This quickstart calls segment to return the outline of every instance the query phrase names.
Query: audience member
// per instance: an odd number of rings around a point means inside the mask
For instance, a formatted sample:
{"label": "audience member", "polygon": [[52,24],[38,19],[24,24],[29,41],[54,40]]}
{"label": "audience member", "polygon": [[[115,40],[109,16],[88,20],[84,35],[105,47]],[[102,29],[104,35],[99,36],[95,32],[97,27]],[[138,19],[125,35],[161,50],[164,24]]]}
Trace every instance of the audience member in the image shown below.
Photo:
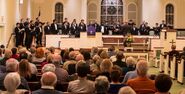
{"label": "audience member", "polygon": [[114,65],[118,65],[119,67],[123,68],[127,67],[126,63],[124,62],[123,61],[124,56],[122,51],[119,51],[116,56],[117,60],[114,62],[113,63]]}
{"label": "audience member", "polygon": [[48,72],[52,72],[55,73],[56,68],[54,64],[45,64],[42,68],[42,73]]}
{"label": "audience member", "polygon": [[68,89],[67,91],[69,92],[76,93],[85,93],[90,94],[94,92],[95,88],[94,86],[94,82],[91,81],[86,78],[88,73],[90,70],[89,66],[84,62],[79,62],[77,65],[77,69],[78,79],[73,81],[69,82]]}
{"label": "audience member", "polygon": [[56,81],[59,83],[66,82],[68,77],[68,72],[62,68],[61,69],[61,65],[60,67],[62,59],[60,55],[56,54],[53,55],[53,60],[52,61],[56,68],[55,73],[57,77],[58,80]]}
{"label": "audience member", "polygon": [[133,57],[129,57],[126,59],[126,63],[127,67],[123,67],[123,74],[124,76],[127,72],[135,70],[135,66],[136,62],[134,58]]}
{"label": "audience member", "polygon": [[111,71],[111,80],[110,87],[108,92],[111,94],[118,94],[119,89],[122,87],[126,86],[126,85],[119,82],[121,74],[121,70],[115,69]]}
{"label": "audience member", "polygon": [[[5,89],[3,83],[5,77],[8,73],[17,72],[18,68],[18,66],[19,62],[15,59],[11,58],[7,60],[6,63],[6,73],[4,73],[0,74],[0,89],[3,90]],[[21,79],[21,83],[18,88],[19,89],[25,89],[29,90],[29,87],[27,82],[22,76]]]}
{"label": "audience member", "polygon": [[[29,62],[29,66],[31,67],[31,73],[36,75],[38,72],[37,68],[35,64]],[[22,61],[20,60],[24,59],[28,60],[28,54],[24,52],[22,52],[21,54],[20,52],[19,60]]]}
{"label": "audience member", "polygon": [[154,94],[170,94],[170,92],[169,91],[172,85],[172,81],[170,77],[168,75],[164,74],[160,74],[156,77],[155,82],[155,86],[157,90],[158,91]]}
{"label": "audience member", "polygon": [[7,49],[6,49],[4,54],[4,58],[1,60],[0,61],[0,65],[6,66],[5,65],[7,64],[5,64],[8,59],[11,58],[12,54],[12,51]]}
{"label": "audience member", "polygon": [[75,59],[77,62],[83,60],[84,60],[84,58],[82,54],[78,54]]}
{"label": "audience member", "polygon": [[18,60],[19,58],[19,54],[17,54],[17,48],[12,48],[11,50],[12,52],[12,56],[10,57]]}
{"label": "audience member", "polygon": [[[151,91],[155,92],[156,91],[155,86],[155,85],[154,81],[150,80],[147,76],[148,69],[148,65],[146,61],[144,60],[140,60],[137,64],[136,68],[138,76],[139,77],[133,78],[135,79],[131,79],[127,81],[127,85],[128,85],[133,88],[137,93],[138,91],[138,93],[144,89],[152,90],[150,91],[153,92]],[[143,84],[144,83],[146,84]]]}
{"label": "audience member", "polygon": [[95,94],[108,94],[109,86],[109,82],[107,78],[108,77],[102,76],[98,76],[95,80]]}
{"label": "audience member", "polygon": [[27,81],[31,82],[32,81],[37,81],[37,79],[36,74],[32,74],[31,67],[28,61],[29,60],[23,59],[22,59],[19,64],[18,71],[18,72],[22,78],[23,76]]}
{"label": "audience member", "polygon": [[111,71],[113,66],[112,62],[108,59],[104,59],[100,65],[100,70],[102,72],[98,75],[102,75],[107,77],[109,81],[111,81],[110,74]]}
{"label": "audience member", "polygon": [[45,59],[45,54],[43,48],[41,47],[37,48],[36,51],[35,56],[33,56],[32,61],[34,63],[38,63],[36,62],[40,63],[44,62],[46,58]]}
{"label": "audience member", "polygon": [[32,94],[62,94],[62,92],[55,90],[54,87],[57,82],[57,78],[55,74],[56,73],[50,72],[46,72],[42,74],[41,81],[41,89],[37,90],[32,92]]}
{"label": "audience member", "polygon": [[136,92],[130,87],[128,86],[124,86],[126,87],[122,87],[119,91],[118,94],[136,94]]}
{"label": "audience member", "polygon": [[2,60],[4,58],[3,51],[0,47],[0,60]]}
{"label": "audience member", "polygon": [[17,89],[20,85],[21,83],[21,79],[19,74],[15,72],[11,72],[13,73],[8,73],[5,78],[4,81],[4,86],[6,89],[7,90],[1,93],[2,94],[27,94],[25,93],[29,91],[25,90],[21,90]]}

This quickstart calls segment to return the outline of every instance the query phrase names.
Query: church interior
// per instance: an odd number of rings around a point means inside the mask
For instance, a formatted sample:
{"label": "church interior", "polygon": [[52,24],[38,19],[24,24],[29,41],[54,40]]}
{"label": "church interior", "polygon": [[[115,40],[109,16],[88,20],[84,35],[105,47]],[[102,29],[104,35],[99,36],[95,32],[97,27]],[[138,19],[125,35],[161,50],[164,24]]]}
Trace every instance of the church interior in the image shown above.
{"label": "church interior", "polygon": [[[50,73],[47,74],[56,75],[57,80],[56,85],[49,88],[56,90],[56,94],[61,94],[57,91],[67,94],[150,94],[185,94],[185,66],[184,62],[185,56],[185,15],[184,11],[185,7],[185,0],[0,0],[0,72],[5,73],[8,79],[8,74],[13,75],[7,72],[8,66],[7,62],[13,62],[12,57],[19,63],[18,68],[15,72],[17,72],[21,78],[24,77],[27,82],[29,89],[17,87],[14,89],[24,89],[30,91],[22,94],[27,94],[33,91],[33,94],[38,94],[38,92],[43,92],[41,94],[47,91],[38,91],[44,88],[48,89],[47,85],[42,82],[47,75],[43,70],[47,70],[49,72],[53,68],[44,69],[45,65],[52,63],[56,68],[54,74]],[[27,69],[24,70],[23,62],[28,62],[34,64],[38,72],[36,73],[26,73]],[[94,84],[90,86],[90,82],[88,83],[91,91],[85,85],[81,87],[77,87],[80,82],[74,82],[80,79],[91,80]],[[89,67],[88,73],[84,72],[85,76],[81,77],[77,67],[82,67],[81,71],[84,71],[82,61],[86,63]],[[101,87],[97,83],[102,80],[101,75],[106,76],[106,78],[101,82],[104,83],[108,79],[109,86],[104,86],[105,91],[97,89]],[[0,90],[8,92],[8,86],[4,85],[6,77],[4,76],[3,81],[0,73]],[[138,78],[142,79],[146,78],[148,82],[153,84],[140,85],[144,83],[134,85],[133,83]],[[137,77],[127,78],[128,82],[124,82],[128,73],[133,71],[135,71],[135,76],[137,73]],[[126,91],[130,89],[121,90],[124,87],[128,87],[134,92],[128,93],[123,93],[120,91]],[[34,74],[37,79],[36,81],[29,81],[32,74]],[[118,76],[119,81],[115,82],[111,80],[117,78],[113,76]],[[55,62],[60,62],[59,66],[62,70],[57,70],[58,66]],[[130,69],[130,65],[126,62],[132,62],[133,68]],[[36,54],[38,50],[40,57],[39,59]],[[33,71],[30,64],[28,70]],[[52,80],[52,77],[48,76],[48,80]],[[24,72],[21,73],[21,64]],[[146,87],[149,85],[147,89],[144,89],[140,87]],[[102,71],[102,66],[105,66],[104,71]],[[42,50],[44,54],[42,58]],[[29,74],[29,78],[25,76]],[[66,75],[68,76],[63,80]],[[49,68],[52,65],[48,65]],[[107,69],[109,66],[111,69]],[[168,90],[167,86],[170,86]],[[142,73],[145,74],[143,77]]]}

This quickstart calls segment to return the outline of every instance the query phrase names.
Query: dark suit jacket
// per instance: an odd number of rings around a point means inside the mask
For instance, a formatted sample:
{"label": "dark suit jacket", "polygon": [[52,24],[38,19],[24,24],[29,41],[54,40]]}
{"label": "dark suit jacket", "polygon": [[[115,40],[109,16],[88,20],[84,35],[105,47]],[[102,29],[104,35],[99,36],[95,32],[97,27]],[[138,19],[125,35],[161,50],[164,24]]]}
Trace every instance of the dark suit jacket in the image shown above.
{"label": "dark suit jacket", "polygon": [[58,32],[58,24],[56,29],[55,27],[55,24],[53,22],[51,25],[51,30],[52,34],[57,34]]}
{"label": "dark suit jacket", "polygon": [[86,32],[86,24],[84,24],[80,23],[79,26],[79,31],[82,32]]}
{"label": "dark suit jacket", "polygon": [[56,90],[46,89],[38,89],[40,90],[33,91],[32,94],[62,94],[62,92]]}
{"label": "dark suit jacket", "polygon": [[49,26],[45,26],[44,29],[45,34],[51,34],[51,27]]}

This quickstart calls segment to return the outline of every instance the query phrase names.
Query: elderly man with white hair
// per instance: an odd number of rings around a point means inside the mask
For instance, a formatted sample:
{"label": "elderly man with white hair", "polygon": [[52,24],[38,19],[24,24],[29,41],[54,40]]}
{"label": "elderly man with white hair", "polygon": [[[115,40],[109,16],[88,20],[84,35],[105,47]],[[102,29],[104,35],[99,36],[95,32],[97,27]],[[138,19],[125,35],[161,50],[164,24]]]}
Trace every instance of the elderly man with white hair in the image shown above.
{"label": "elderly man with white hair", "polygon": [[133,89],[137,92],[135,93],[137,93],[144,89],[150,90],[155,92],[156,91],[155,86],[155,85],[154,81],[149,79],[147,75],[148,69],[148,65],[146,61],[147,60],[141,60],[137,63],[136,68],[138,76],[139,77],[133,78],[135,79],[128,80],[127,85],[128,85]]}
{"label": "elderly man with white hair", "polygon": [[[5,89],[3,83],[3,82],[5,78],[8,73],[17,72],[18,68],[18,64],[19,62],[15,59],[11,58],[7,60],[6,63],[6,73],[4,73],[0,74],[0,89],[3,90]],[[19,87],[17,88],[21,89],[25,89],[29,90],[29,87],[27,82],[22,76],[21,78],[21,83]]]}
{"label": "elderly man with white hair", "polygon": [[25,90],[21,89],[21,90],[16,88],[18,88],[18,87],[21,83],[21,78],[19,74],[15,72],[11,72],[13,73],[8,73],[5,78],[4,81],[4,85],[7,91],[2,92],[1,94],[26,94],[24,93],[29,91]]}
{"label": "elderly man with white hair", "polygon": [[37,90],[32,92],[32,94],[62,94],[62,92],[55,90],[54,87],[57,81],[57,77],[56,77],[55,73],[51,72],[46,72],[42,74],[41,81],[41,89]]}
{"label": "elderly man with white hair", "polygon": [[126,87],[122,87],[119,91],[118,94],[136,94],[136,92],[130,87],[128,86],[124,86]]}
{"label": "elderly man with white hair", "polygon": [[42,73],[49,72],[55,72],[56,68],[54,64],[45,64],[42,68]]}
{"label": "elderly man with white hair", "polygon": [[56,54],[54,54],[53,57],[52,63],[54,64],[56,68],[55,73],[57,77],[58,81],[58,83],[66,82],[68,77],[68,73],[65,69],[61,68],[60,63],[61,65],[62,59],[62,57],[60,55]]}

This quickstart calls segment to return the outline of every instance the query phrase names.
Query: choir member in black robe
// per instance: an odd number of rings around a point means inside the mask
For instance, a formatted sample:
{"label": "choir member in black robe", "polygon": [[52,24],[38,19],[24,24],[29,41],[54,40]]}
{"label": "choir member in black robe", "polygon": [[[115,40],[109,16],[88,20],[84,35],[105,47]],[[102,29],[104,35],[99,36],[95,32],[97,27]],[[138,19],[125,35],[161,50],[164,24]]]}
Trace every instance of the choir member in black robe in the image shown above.
{"label": "choir member in black robe", "polygon": [[24,36],[25,38],[24,33],[25,29],[23,19],[21,19],[20,22],[20,36],[21,34],[20,38],[20,42],[23,47],[24,45]]}
{"label": "choir member in black robe", "polygon": [[70,23],[69,23],[67,18],[65,18],[62,26],[62,34],[66,35],[69,34],[70,28]]}
{"label": "choir member in black robe", "polygon": [[121,26],[119,22],[112,27],[114,27],[113,31],[113,35],[119,35],[120,34]]}
{"label": "choir member in black robe", "polygon": [[157,22],[155,27],[153,27],[155,35],[158,36],[160,35],[160,30],[161,30],[158,23]]}
{"label": "choir member in black robe", "polygon": [[133,24],[131,32],[132,35],[138,35],[138,28],[134,25],[136,24]]}
{"label": "choir member in black robe", "polygon": [[143,22],[140,26],[139,30],[141,35],[145,35],[145,28],[146,30],[145,22]]}
{"label": "choir member in black robe", "polygon": [[32,32],[33,32],[31,28],[31,24],[28,23],[26,27],[25,28],[26,37],[25,40],[25,45],[27,48],[27,49],[31,47],[32,42],[33,38],[33,36]]}
{"label": "choir member in black robe", "polygon": [[168,26],[166,25],[164,20],[162,20],[162,23],[160,25],[160,29],[162,29]]}
{"label": "choir member in black robe", "polygon": [[96,32],[101,32],[101,28],[99,24],[95,21],[96,22],[92,25],[95,27]]}
{"label": "choir member in black robe", "polygon": [[28,25],[30,22],[28,17],[24,23],[24,26],[28,26]]}
{"label": "choir member in black robe", "polygon": [[83,18],[79,24],[79,31],[82,32],[86,32],[86,23],[85,25]]}
{"label": "choir member in black robe", "polygon": [[45,35],[51,34],[51,28],[49,22],[46,22],[46,26],[45,24],[44,29]]}
{"label": "choir member in black robe", "polygon": [[127,22],[126,21],[122,27],[121,26],[121,31],[124,36],[128,34],[129,33],[130,35],[132,28],[132,26],[127,24],[129,23]]}
{"label": "choir member in black robe", "polygon": [[14,30],[16,42],[16,46],[17,48],[20,44],[21,46],[20,37],[21,37],[20,24],[18,23],[16,23],[16,26]]}
{"label": "choir member in black robe", "polygon": [[58,27],[57,22],[54,18],[52,25],[51,23],[51,30],[52,34],[57,34],[58,32]]}
{"label": "choir member in black robe", "polygon": [[36,34],[36,40],[37,46],[42,46],[42,33],[43,35],[42,30],[42,24],[40,22],[38,26],[37,25],[35,30]]}
{"label": "choir member in black robe", "polygon": [[107,22],[104,24],[101,25],[105,28],[104,29],[103,35],[109,35],[109,27]]}
{"label": "choir member in black robe", "polygon": [[150,25],[149,27],[147,21],[145,24],[144,35],[149,35],[150,29]]}
{"label": "choir member in black robe", "polygon": [[78,31],[78,23],[77,25],[76,20],[75,18],[71,24],[71,26],[70,30],[71,28],[70,33],[71,35],[75,35]]}

